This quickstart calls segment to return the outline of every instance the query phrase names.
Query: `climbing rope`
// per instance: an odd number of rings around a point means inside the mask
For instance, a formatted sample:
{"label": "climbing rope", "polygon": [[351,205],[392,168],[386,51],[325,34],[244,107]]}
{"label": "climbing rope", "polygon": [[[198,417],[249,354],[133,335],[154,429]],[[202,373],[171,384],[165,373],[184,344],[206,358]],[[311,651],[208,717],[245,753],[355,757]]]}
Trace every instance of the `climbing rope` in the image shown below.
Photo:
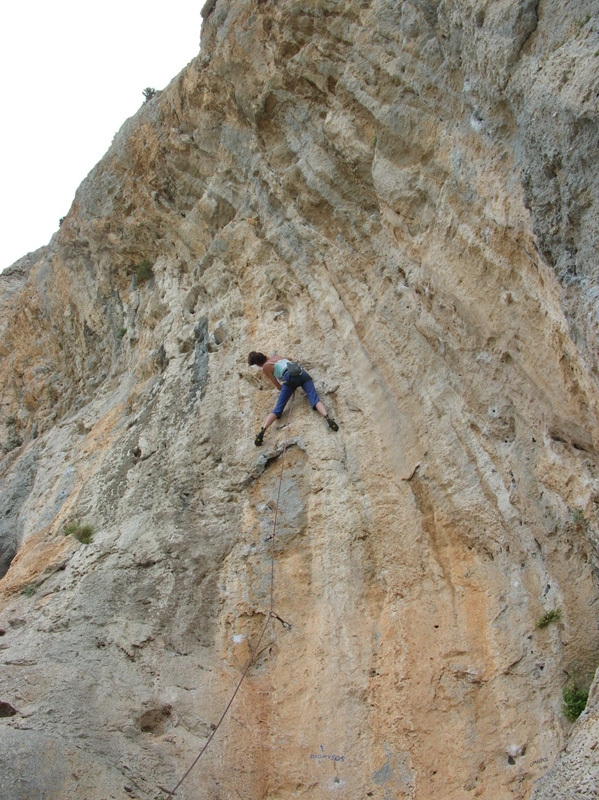
{"label": "climbing rope", "polygon": [[261,644],[269,624],[274,619],[278,620],[286,629],[290,629],[291,625],[274,612],[275,580],[275,549],[278,515],[285,459],[288,443],[288,434],[293,408],[294,393],[290,399],[289,416],[285,431],[278,482],[278,486],[274,512],[272,532],[269,538],[271,543],[270,552],[270,596],[269,611],[257,641],[237,684],[219,720],[213,729],[203,747],[189,767],[171,791],[161,786],[156,787],[161,791],[166,792],[166,798],[174,796],[177,790],[184,782],[205,753],[229,711],[242,684],[259,653]]}

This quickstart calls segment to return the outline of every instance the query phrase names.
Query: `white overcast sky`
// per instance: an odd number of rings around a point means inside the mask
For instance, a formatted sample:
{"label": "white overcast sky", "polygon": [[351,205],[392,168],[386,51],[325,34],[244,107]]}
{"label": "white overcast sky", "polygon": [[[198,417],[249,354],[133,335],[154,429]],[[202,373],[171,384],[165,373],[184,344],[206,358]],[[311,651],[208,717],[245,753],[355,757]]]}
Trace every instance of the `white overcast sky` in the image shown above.
{"label": "white overcast sky", "polygon": [[48,243],[71,204],[77,187],[109,148],[115,132],[144,102],[143,91],[147,86],[162,90],[199,52],[202,0],[94,0],[4,0],[0,5],[0,271],[28,253]]}

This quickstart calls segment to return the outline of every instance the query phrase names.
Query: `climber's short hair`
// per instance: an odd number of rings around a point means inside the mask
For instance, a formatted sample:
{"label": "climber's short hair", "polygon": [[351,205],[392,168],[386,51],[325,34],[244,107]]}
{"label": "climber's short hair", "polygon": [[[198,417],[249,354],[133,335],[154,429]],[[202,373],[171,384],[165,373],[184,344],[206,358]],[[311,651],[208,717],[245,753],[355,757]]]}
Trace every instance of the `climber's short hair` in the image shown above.
{"label": "climber's short hair", "polygon": [[255,365],[262,366],[267,360],[267,356],[260,352],[255,351],[251,351],[248,356],[248,365]]}

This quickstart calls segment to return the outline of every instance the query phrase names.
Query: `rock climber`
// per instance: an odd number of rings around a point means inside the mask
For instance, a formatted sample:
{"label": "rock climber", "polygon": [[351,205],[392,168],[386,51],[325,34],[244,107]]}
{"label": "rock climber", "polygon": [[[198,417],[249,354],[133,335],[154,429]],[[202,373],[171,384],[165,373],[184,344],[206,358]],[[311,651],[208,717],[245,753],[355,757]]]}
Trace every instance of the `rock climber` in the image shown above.
{"label": "rock climber", "polygon": [[248,357],[248,365],[260,367],[266,376],[280,392],[276,405],[266,418],[262,427],[254,440],[256,446],[262,446],[265,431],[271,426],[276,419],[280,418],[287,403],[297,388],[301,387],[306,394],[312,408],[324,416],[331,430],[338,431],[339,427],[333,418],[329,416],[325,407],[318,395],[311,377],[306,371],[290,359],[277,355],[267,356],[260,352],[252,351]]}

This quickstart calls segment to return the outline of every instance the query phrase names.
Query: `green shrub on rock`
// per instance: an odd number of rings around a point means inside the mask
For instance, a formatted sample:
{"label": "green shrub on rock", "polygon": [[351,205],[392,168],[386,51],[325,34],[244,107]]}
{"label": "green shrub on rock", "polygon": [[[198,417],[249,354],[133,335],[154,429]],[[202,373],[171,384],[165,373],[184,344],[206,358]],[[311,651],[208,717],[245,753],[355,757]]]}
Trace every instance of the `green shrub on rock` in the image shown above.
{"label": "green shrub on rock", "polygon": [[152,279],[154,275],[151,262],[148,260],[144,260],[134,267],[134,271],[135,277],[137,284],[144,283]]}
{"label": "green shrub on rock", "polygon": [[94,534],[94,530],[92,526],[88,524],[83,525],[79,523],[71,523],[65,527],[64,534],[66,536],[71,535],[80,542],[84,544],[88,544],[92,542]]}
{"label": "green shrub on rock", "polygon": [[573,722],[580,716],[585,709],[588,697],[588,691],[581,690],[577,686],[573,685],[568,687],[564,688],[563,692],[564,706],[564,713],[567,718]]}
{"label": "green shrub on rock", "polygon": [[554,609],[547,612],[539,618],[536,622],[536,628],[542,628],[546,627],[553,622],[559,621],[561,617],[561,609]]}

